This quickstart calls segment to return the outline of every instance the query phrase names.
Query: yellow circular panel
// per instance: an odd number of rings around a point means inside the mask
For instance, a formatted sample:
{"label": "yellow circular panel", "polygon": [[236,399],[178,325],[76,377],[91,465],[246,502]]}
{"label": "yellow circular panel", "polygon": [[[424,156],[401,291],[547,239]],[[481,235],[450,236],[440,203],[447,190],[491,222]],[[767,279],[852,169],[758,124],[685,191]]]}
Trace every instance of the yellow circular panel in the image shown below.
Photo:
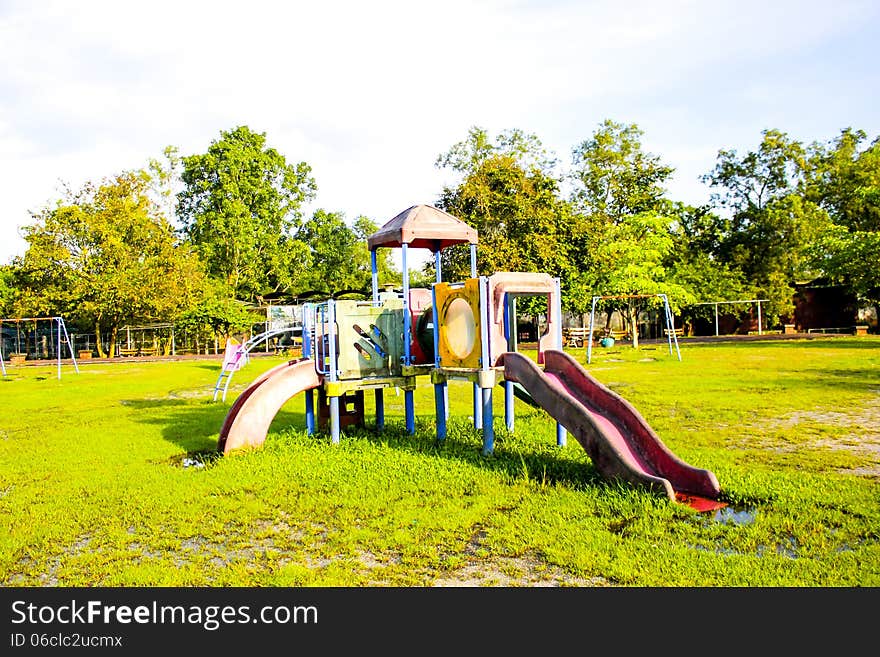
{"label": "yellow circular panel", "polygon": [[474,346],[476,337],[476,324],[472,309],[469,303],[464,298],[457,298],[450,303],[447,309],[444,322],[445,328],[445,336],[448,348],[458,359],[464,359],[470,354]]}

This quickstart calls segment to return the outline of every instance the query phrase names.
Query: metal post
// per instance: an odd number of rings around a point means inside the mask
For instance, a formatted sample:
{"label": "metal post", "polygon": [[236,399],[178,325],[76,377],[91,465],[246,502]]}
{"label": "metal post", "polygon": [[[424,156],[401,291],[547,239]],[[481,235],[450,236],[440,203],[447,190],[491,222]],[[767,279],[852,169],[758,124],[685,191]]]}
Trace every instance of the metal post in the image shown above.
{"label": "metal post", "polygon": [[[671,339],[674,341],[675,347],[679,361],[681,361],[681,355],[678,341],[675,333],[674,318],[671,309],[669,305],[667,296],[665,295],[661,295],[663,299],[667,317],[667,322],[669,326]],[[670,354],[672,353],[670,345]]]}
{"label": "metal post", "polygon": [[404,351],[404,360],[403,364],[408,367],[411,363],[411,348],[410,344],[411,338],[411,320],[409,290],[409,282],[408,261],[407,257],[408,251],[408,246],[405,242],[402,246],[402,265],[403,295],[403,313],[404,325],[403,329]]}
{"label": "metal post", "polygon": [[384,390],[378,387],[375,391],[375,401],[376,427],[377,431],[382,431],[384,428],[385,419],[384,410]]}
{"label": "metal post", "polygon": [[[335,309],[335,303],[332,299],[327,302],[328,311],[327,314],[327,330],[329,354],[329,378],[331,382],[336,382],[338,378],[337,357],[336,350]],[[339,396],[333,396],[329,398],[329,409],[331,429],[331,442],[335,444],[339,442],[340,438],[340,417]]]}
{"label": "metal post", "polygon": [[374,303],[378,301],[378,275],[377,254],[375,249],[372,249],[370,253],[371,259],[371,267],[372,295]]}
{"label": "metal post", "polygon": [[67,339],[72,360],[76,373],[79,374],[80,373],[75,355],[73,350],[73,346],[68,332],[66,328],[66,324],[64,323],[63,318],[59,318],[59,323],[64,332],[65,338]]}
{"label": "metal post", "polygon": [[719,336],[719,321],[718,306],[718,302],[714,303],[715,317],[715,333],[716,337]]}
{"label": "metal post", "polygon": [[[307,304],[303,307],[302,332],[302,354],[304,358],[313,358],[312,332],[312,328],[317,318],[312,313],[317,311],[314,306]],[[315,412],[314,391],[311,389],[305,391],[305,405],[306,427],[307,435],[313,435],[316,429]],[[315,358],[315,365],[317,368],[317,358]]]}
{"label": "metal post", "polygon": [[435,282],[439,283],[442,282],[441,269],[441,255],[439,250],[435,252]]}
{"label": "metal post", "polygon": [[305,391],[305,409],[306,427],[307,435],[313,435],[315,431],[315,423],[314,394],[313,388]]}
{"label": "metal post", "polygon": [[443,383],[436,383],[434,386],[435,402],[436,440],[441,441],[445,440],[447,433],[447,426],[446,424],[447,416],[445,392]]}
{"label": "metal post", "polygon": [[[504,320],[503,324],[504,336],[507,342],[507,351],[516,351],[515,336],[515,301],[516,297],[508,293],[504,295]],[[505,421],[507,430],[513,432],[515,420],[514,413],[514,401],[515,397],[513,381],[504,381],[504,397]]]}
{"label": "metal post", "polygon": [[590,319],[589,332],[587,344],[587,362],[591,364],[591,356],[593,339],[594,329],[594,321],[596,304],[598,297],[593,296],[592,301]]}
{"label": "metal post", "polygon": [[[445,440],[447,433],[448,405],[448,387],[445,381],[441,383],[435,383],[435,411],[436,437],[438,441]],[[434,367],[439,370],[441,363],[439,349],[439,337],[438,314],[436,296],[436,284],[432,289],[432,310],[434,357]],[[438,250],[435,254],[435,262],[436,282],[440,284],[440,255]]]}
{"label": "metal post", "polygon": [[[475,383],[473,385],[474,427],[478,429],[482,427],[482,413],[483,409],[482,400],[479,384]],[[477,278],[477,259],[476,244],[470,244],[470,260],[471,278]],[[482,299],[480,308],[482,308]]]}
{"label": "metal post", "polygon": [[494,448],[493,412],[492,407],[492,398],[493,390],[490,388],[484,388],[482,392],[483,446],[482,454],[487,455],[491,454]]}
{"label": "metal post", "polygon": [[515,401],[514,384],[512,381],[505,381],[504,384],[505,395],[504,399],[505,409],[505,421],[507,430],[512,432],[514,430],[515,422],[515,416],[514,399]]}
{"label": "metal post", "polygon": [[757,303],[758,323],[758,334],[762,336],[762,321],[761,306],[761,302],[759,299]]}
{"label": "metal post", "polygon": [[[481,341],[481,348],[480,371],[486,373],[490,368],[489,335],[490,313],[488,283],[486,277],[480,277],[479,282],[479,307],[482,314],[480,323]],[[494,447],[494,439],[492,397],[493,392],[492,387],[481,388],[481,407],[483,438],[483,455],[491,454]]]}
{"label": "metal post", "polygon": [[[60,318],[56,318],[55,322],[57,325],[56,337],[57,339],[56,343],[57,369],[57,377],[59,381],[61,378],[61,337],[60,322]],[[50,333],[52,324],[50,322]]]}

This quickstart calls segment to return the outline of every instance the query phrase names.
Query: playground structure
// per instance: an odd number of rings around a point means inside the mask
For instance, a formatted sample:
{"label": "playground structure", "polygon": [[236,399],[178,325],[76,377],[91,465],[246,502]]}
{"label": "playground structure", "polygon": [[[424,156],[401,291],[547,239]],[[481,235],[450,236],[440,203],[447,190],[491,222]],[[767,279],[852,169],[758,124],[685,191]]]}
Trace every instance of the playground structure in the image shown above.
{"label": "playground structure", "polygon": [[261,344],[268,344],[271,339],[282,335],[291,334],[301,331],[301,326],[292,325],[284,327],[271,329],[253,336],[242,344],[233,339],[227,340],[222,367],[214,388],[213,401],[217,400],[218,394],[225,401],[233,374],[249,363],[249,354]]}
{"label": "playground structure", "polygon": [[10,364],[22,364],[27,360],[55,360],[57,367],[57,378],[61,380],[63,354],[65,350],[69,353],[75,372],[80,373],[70,336],[63,317],[51,317],[4,318],[0,320],[0,374],[5,377],[7,373],[5,361],[8,357]]}
{"label": "playground structure", "polygon": [[[632,405],[591,377],[578,362],[562,350],[560,280],[542,273],[502,272],[478,277],[476,262],[477,232],[465,223],[435,207],[420,205],[406,209],[368,238],[372,267],[372,301],[333,300],[305,305],[303,316],[303,358],[280,364],[258,377],[233,401],[220,430],[218,449],[224,453],[261,446],[277,413],[286,402],[302,391],[305,395],[306,431],[311,434],[328,426],[332,443],[338,443],[343,426],[364,424],[364,392],[374,390],[377,431],[384,427],[384,391],[393,387],[404,390],[405,432],[415,434],[414,392],[420,377],[428,377],[434,389],[436,435],[438,442],[446,439],[449,380],[472,382],[474,427],[482,430],[482,453],[488,455],[494,450],[493,391],[500,386],[504,389],[504,416],[507,429],[514,430],[514,401],[517,396],[545,410],[556,422],[556,443],[563,446],[569,431],[585,449],[600,475],[645,487],[703,510],[717,507],[720,488],[713,473],[686,464],[669,451]],[[517,351],[516,299],[523,296],[538,296],[547,298],[547,326],[538,341],[537,362]],[[403,292],[379,291],[376,252],[378,248],[402,248]],[[424,247],[433,251],[436,279],[431,289],[409,288],[408,249]],[[441,250],[456,244],[469,245],[471,277],[462,282],[444,282],[441,273]]]}

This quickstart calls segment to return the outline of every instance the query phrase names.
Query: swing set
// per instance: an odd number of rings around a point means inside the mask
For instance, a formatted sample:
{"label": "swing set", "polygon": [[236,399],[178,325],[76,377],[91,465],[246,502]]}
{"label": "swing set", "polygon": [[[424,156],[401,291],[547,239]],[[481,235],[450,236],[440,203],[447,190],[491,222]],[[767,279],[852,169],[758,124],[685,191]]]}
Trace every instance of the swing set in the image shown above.
{"label": "swing set", "polygon": [[76,373],[80,373],[73,349],[72,342],[62,317],[39,317],[37,318],[0,318],[0,372],[5,377],[7,373],[4,358],[7,353],[11,364],[18,364],[29,358],[37,360],[57,360],[57,378],[61,380],[62,345],[66,345]]}
{"label": "swing set", "polygon": [[[667,295],[658,293],[659,294],[633,294],[611,295],[593,296],[592,299],[587,346],[587,362],[591,363],[596,308],[598,302],[608,300],[619,300],[649,298],[659,298],[663,303],[665,323],[666,325],[666,334],[669,346],[669,354],[673,355],[673,343],[679,361],[681,361],[681,355],[676,332],[674,325],[674,317],[670,308]],[[633,326],[631,330],[638,331],[638,326]]]}

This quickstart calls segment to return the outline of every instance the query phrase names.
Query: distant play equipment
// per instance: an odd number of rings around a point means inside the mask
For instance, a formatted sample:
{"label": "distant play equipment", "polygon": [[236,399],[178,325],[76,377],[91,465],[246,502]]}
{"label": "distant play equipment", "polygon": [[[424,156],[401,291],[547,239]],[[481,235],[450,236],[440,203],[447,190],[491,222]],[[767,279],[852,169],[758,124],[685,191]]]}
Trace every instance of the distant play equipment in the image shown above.
{"label": "distant play equipment", "polygon": [[[669,304],[667,294],[629,294],[593,296],[592,300],[587,345],[587,364],[591,363],[592,357],[592,347],[594,332],[596,307],[599,302],[607,300],[619,300],[647,298],[659,298],[663,303],[664,313],[665,331],[669,345],[669,354],[673,355],[673,344],[679,361],[681,361],[681,354],[674,323],[674,317]],[[600,341],[600,346],[607,348],[612,347],[615,343],[615,339],[610,336],[605,336]],[[635,326],[631,330],[637,330]]]}
{"label": "distant play equipment", "polygon": [[69,353],[75,371],[79,374],[79,369],[68,330],[62,316],[48,317],[0,318],[0,372],[5,377],[7,373],[4,359],[8,357],[10,364],[19,364],[28,360],[55,361],[57,366],[57,377],[60,381],[62,372],[61,366],[65,351]]}
{"label": "distant play equipment", "polygon": [[[303,358],[282,363],[258,377],[234,400],[221,427],[217,448],[227,454],[237,449],[259,447],[265,440],[272,421],[285,402],[303,391],[307,433],[328,426],[332,443],[338,443],[343,426],[364,425],[364,391],[375,391],[375,426],[380,431],[384,424],[384,391],[392,387],[404,390],[405,432],[415,434],[414,390],[420,377],[428,377],[434,389],[434,411],[437,440],[444,441],[447,433],[449,380],[465,381],[473,384],[473,426],[482,431],[482,453],[491,454],[494,448],[493,390],[504,387],[504,416],[507,429],[514,430],[514,401],[517,397],[545,410],[556,422],[556,444],[564,446],[568,432],[574,435],[602,476],[642,486],[702,510],[717,508],[720,489],[713,473],[690,466],[672,454],[633,406],[590,376],[562,347],[560,280],[543,273],[497,272],[489,276],[477,276],[477,231],[455,217],[432,206],[414,205],[396,216],[367,239],[372,265],[372,301],[330,300],[305,305],[303,315]],[[526,296],[546,298],[546,328],[538,341],[537,362],[517,351],[517,298]],[[403,292],[379,291],[376,252],[380,248],[401,248]],[[444,282],[441,275],[441,251],[451,245],[469,245],[471,277],[461,282]],[[414,247],[433,251],[436,279],[430,290],[409,286],[408,251]]]}
{"label": "distant play equipment", "polygon": [[267,330],[253,336],[242,344],[234,339],[227,340],[221,371],[214,386],[213,397],[215,402],[220,394],[224,402],[233,374],[249,363],[249,355],[256,347],[272,338],[282,335],[295,333],[301,331],[301,326],[289,326]]}

